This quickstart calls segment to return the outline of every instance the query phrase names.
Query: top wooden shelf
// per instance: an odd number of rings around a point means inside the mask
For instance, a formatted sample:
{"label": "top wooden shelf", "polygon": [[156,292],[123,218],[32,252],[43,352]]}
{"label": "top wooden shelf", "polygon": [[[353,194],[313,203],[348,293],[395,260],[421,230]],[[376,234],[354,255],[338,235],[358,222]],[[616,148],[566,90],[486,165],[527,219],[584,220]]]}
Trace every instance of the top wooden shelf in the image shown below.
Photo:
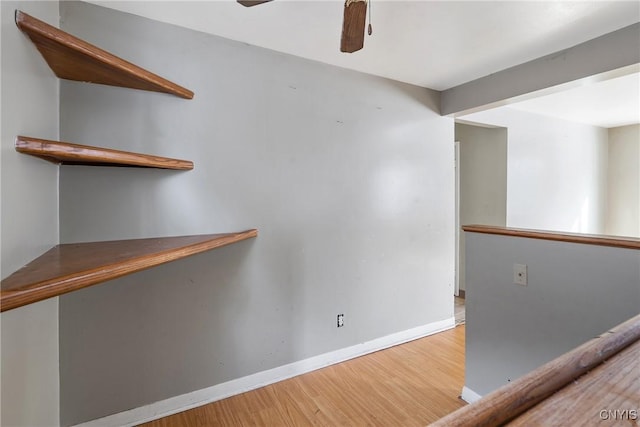
{"label": "top wooden shelf", "polygon": [[15,144],[16,151],[35,156],[54,163],[78,165],[108,166],[139,167],[182,170],[193,170],[193,161],[183,160],[149,155],[70,143],[33,138],[25,136],[17,136]]}
{"label": "top wooden shelf", "polygon": [[194,93],[187,89],[146,70],[33,17],[21,11],[16,10],[15,20],[18,27],[30,38],[58,78],[64,79],[123,87],[166,93],[187,99],[193,98]]}
{"label": "top wooden shelf", "polygon": [[257,236],[257,230],[252,229],[241,232],[217,234],[96,242],[58,245],[34,260],[2,281],[0,285],[0,311],[6,311],[116,278],[145,269]]}

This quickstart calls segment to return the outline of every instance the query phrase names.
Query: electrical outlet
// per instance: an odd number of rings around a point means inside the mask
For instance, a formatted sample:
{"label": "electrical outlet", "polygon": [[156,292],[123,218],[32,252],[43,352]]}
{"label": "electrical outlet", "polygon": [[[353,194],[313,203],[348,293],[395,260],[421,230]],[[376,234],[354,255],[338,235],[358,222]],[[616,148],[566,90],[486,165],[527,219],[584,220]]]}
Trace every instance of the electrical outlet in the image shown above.
{"label": "electrical outlet", "polygon": [[514,284],[525,286],[527,286],[528,281],[527,274],[527,265],[521,264],[514,264],[513,268],[514,276],[513,280]]}
{"label": "electrical outlet", "polygon": [[338,314],[337,317],[337,327],[339,328],[344,326],[344,314]]}

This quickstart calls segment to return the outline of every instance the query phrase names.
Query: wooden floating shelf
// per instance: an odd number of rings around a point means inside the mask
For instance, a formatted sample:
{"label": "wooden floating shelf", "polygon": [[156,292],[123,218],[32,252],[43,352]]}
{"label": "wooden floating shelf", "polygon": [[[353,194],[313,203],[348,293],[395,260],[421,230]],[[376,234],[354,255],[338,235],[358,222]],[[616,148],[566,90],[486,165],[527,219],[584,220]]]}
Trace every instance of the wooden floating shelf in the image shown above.
{"label": "wooden floating shelf", "polygon": [[113,241],[67,244],[58,245],[3,280],[0,285],[0,311],[5,311],[60,295],[135,272],[257,236],[257,229],[252,229],[241,232],[218,234]]}
{"label": "wooden floating shelf", "polygon": [[52,70],[59,78],[71,80],[138,89],[166,93],[187,99],[192,99],[195,94],[191,91],[114,55],[16,9],[15,21],[20,30],[24,32],[36,46]]}
{"label": "wooden floating shelf", "polygon": [[40,139],[23,136],[17,136],[15,144],[16,151],[35,156],[54,163],[77,165],[110,166],[133,167],[142,167],[181,170],[193,170],[193,162],[189,161],[109,149],[70,143]]}

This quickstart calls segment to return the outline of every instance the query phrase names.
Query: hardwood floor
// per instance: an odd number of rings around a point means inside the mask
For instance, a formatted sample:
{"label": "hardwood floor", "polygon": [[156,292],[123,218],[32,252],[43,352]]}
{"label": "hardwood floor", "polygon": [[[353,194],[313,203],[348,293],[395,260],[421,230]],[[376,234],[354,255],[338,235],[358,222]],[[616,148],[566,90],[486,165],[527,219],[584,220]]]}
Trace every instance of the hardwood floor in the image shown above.
{"label": "hardwood floor", "polygon": [[465,405],[458,397],[464,382],[464,341],[465,327],[462,325],[450,330],[331,366],[258,389],[154,421],[143,425],[149,427],[254,426],[424,426]]}
{"label": "hardwood floor", "polygon": [[454,297],[454,312],[456,325],[460,325],[465,323],[466,319],[465,299],[460,297]]}

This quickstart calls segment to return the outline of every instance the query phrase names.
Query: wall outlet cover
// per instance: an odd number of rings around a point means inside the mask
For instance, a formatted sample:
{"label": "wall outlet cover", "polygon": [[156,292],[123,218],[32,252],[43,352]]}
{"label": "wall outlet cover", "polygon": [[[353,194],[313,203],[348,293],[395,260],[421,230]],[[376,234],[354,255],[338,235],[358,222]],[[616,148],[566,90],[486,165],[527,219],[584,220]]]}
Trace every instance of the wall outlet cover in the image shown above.
{"label": "wall outlet cover", "polygon": [[527,271],[527,265],[521,264],[514,264],[513,269],[513,273],[514,277],[513,280],[514,284],[523,286],[527,286],[528,282]]}

